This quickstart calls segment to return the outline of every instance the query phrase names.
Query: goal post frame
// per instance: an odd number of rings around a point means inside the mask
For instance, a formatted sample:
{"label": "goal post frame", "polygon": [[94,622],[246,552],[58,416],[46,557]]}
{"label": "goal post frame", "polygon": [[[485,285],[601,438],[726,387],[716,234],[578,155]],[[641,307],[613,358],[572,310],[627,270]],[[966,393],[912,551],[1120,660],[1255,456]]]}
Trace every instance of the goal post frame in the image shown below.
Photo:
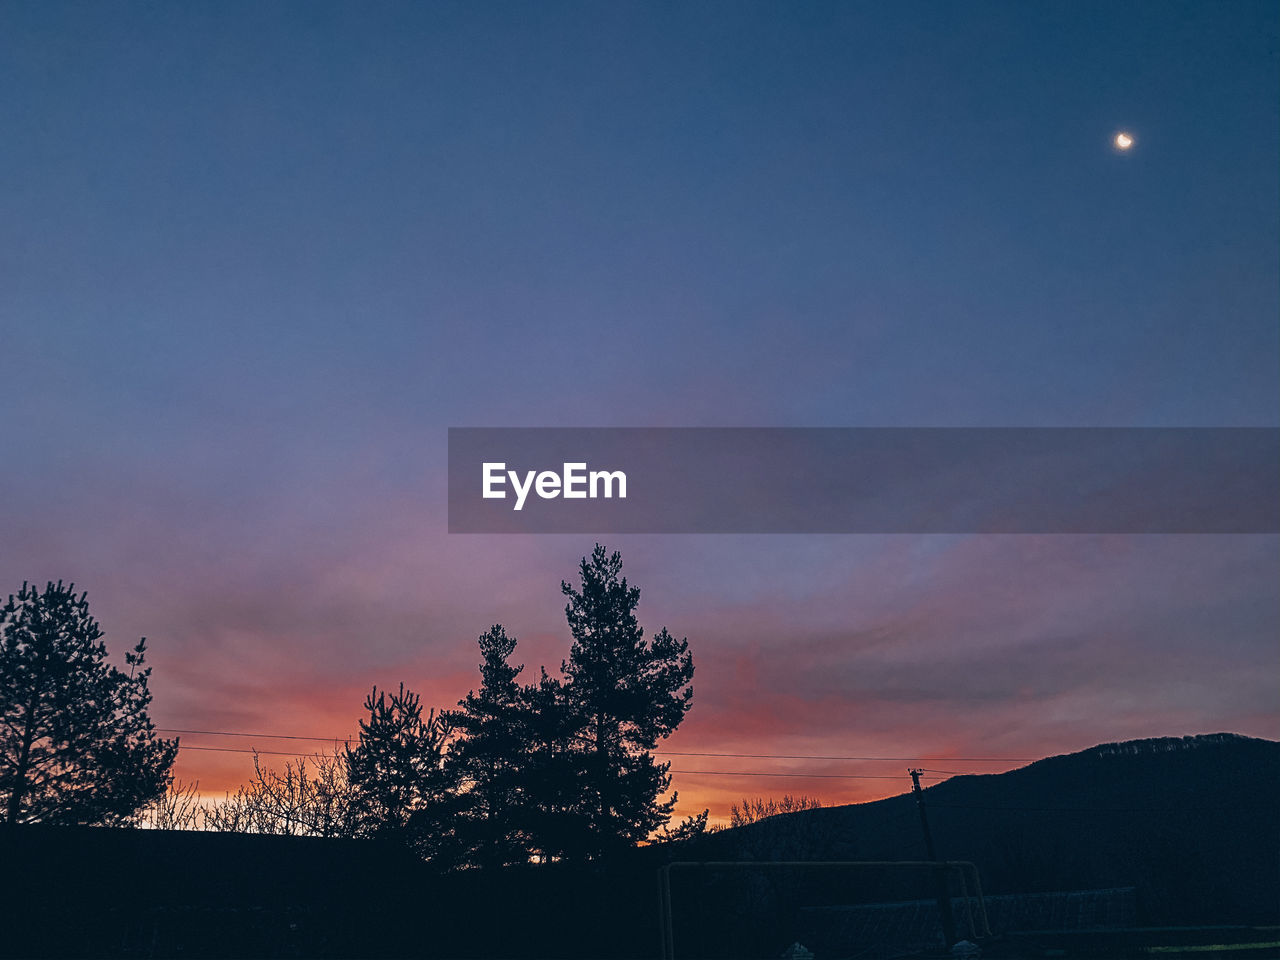
{"label": "goal post frame", "polygon": [[740,861],[673,861],[658,869],[660,955],[663,960],[675,960],[671,892],[671,872],[676,869],[747,870],[776,869],[830,869],[834,868],[883,869],[901,869],[948,876],[953,870],[959,879],[961,894],[966,900],[977,899],[977,925],[970,914],[970,931],[980,937],[991,936],[979,874],[976,865],[969,861],[851,861],[841,860],[819,861],[810,860],[794,861]]}

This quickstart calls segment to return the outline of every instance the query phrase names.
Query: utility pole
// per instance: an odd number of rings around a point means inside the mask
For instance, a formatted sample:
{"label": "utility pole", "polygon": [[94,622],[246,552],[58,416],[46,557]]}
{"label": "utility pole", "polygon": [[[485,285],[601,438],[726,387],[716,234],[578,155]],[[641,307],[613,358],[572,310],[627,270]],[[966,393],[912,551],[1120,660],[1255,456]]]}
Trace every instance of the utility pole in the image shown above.
{"label": "utility pole", "polygon": [[923,771],[910,768],[909,773],[913,782],[913,792],[918,808],[928,859],[939,862],[940,866],[936,872],[936,896],[942,923],[945,942],[948,949],[957,942],[954,918],[950,896],[949,875],[937,856],[927,816],[925,802],[920,784],[920,776]]}

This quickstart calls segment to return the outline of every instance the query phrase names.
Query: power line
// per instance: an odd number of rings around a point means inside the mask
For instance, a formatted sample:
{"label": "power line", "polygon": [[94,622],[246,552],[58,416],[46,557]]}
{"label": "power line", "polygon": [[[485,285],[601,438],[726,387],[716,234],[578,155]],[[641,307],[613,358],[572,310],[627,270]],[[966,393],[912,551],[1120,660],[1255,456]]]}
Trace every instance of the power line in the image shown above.
{"label": "power line", "polygon": [[296,752],[290,751],[262,750],[250,748],[216,747],[209,746],[184,745],[179,749],[184,750],[233,753],[270,755],[294,757],[301,759],[310,759],[307,757],[300,757]]}
{"label": "power line", "polygon": [[737,753],[689,752],[674,751],[653,751],[659,754],[673,756],[720,757],[760,759],[796,759],[838,761],[871,761],[904,762],[921,760],[926,761],[936,760],[966,762],[1030,762],[1041,758],[1005,757],[931,757],[925,756],[903,757],[839,756],[817,755],[772,755]]}
{"label": "power line", "polygon": [[[809,779],[899,780],[903,778],[898,776],[875,775],[831,774],[784,772],[681,770],[673,769],[668,772],[673,774],[711,776],[766,777],[779,777]],[[185,746],[180,749],[187,750],[295,757],[294,753],[287,751],[257,750],[250,748],[198,746]]]}
{"label": "power line", "polygon": [[[834,774],[788,773],[745,771],[718,771],[684,770],[670,769],[671,774],[692,775],[738,776],[751,777],[780,777],[810,779],[847,779],[870,780],[904,780],[905,776],[869,775]],[[925,779],[939,779],[934,776]]]}
{"label": "power line", "polygon": [[302,740],[324,742],[343,742],[354,738],[349,736],[343,737],[324,737],[302,736],[256,733],[239,733],[219,731],[167,728],[156,727],[157,732],[166,733],[215,736],[269,739]]}
{"label": "power line", "polygon": [[[816,760],[824,761],[871,762],[947,761],[964,762],[1031,762],[1041,758],[1023,757],[951,757],[929,756],[898,757],[878,756],[788,755],[760,754],[721,752],[659,751],[654,754],[666,756],[710,757],[749,759]],[[157,732],[182,734],[248,738],[295,740],[335,743],[350,741],[354,737],[323,737],[233,732],[168,728],[156,728]],[[959,773],[955,771],[929,771],[934,772]]]}

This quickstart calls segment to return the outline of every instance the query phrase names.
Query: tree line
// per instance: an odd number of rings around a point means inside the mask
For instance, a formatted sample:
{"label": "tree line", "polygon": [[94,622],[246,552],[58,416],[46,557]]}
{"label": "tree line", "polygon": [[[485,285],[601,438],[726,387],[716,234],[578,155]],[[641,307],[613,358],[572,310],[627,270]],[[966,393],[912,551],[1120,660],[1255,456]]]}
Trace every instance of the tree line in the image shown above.
{"label": "tree line", "polygon": [[577,584],[561,583],[572,644],[556,676],[544,669],[527,681],[515,655],[518,640],[497,623],[478,638],[480,683],[451,709],[428,708],[410,688],[374,689],[365,699],[358,740],[327,756],[287,763],[282,771],[269,770],[256,757],[254,778],[220,803],[201,805],[194,786],[174,785],[171,772],[179,743],[159,736],[150,719],[149,667],[145,667],[145,639],[126,657],[126,671],[112,667],[84,594],[51,582],[41,593],[26,584],[0,611],[0,798],[7,823],[199,825],[207,829],[393,839],[443,866],[496,866],[540,860],[603,858],[648,839],[681,839],[706,829],[707,811],[673,828],[669,765],[654,758],[655,747],[676,729],[692,704],[693,663],[688,642],[663,629],[647,638],[635,615],[641,592],[623,577],[621,556],[598,545],[579,565]]}

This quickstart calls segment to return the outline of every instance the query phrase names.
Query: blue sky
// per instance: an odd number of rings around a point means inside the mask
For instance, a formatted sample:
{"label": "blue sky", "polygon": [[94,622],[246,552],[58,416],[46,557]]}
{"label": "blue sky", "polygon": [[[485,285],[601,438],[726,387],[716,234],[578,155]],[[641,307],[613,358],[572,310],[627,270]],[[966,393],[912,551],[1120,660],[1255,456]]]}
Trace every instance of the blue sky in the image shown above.
{"label": "blue sky", "polygon": [[[353,688],[407,679],[451,699],[474,658],[470,643],[499,614],[550,637],[562,578],[592,545],[573,538],[448,538],[443,529],[445,428],[460,425],[1280,425],[1280,55],[1273,3],[907,3],[903,4],[4,3],[0,12],[0,317],[7,361],[0,389],[6,436],[0,567],[10,591],[24,579],[77,579],[111,635],[155,638],[157,712],[174,723],[210,714],[211,691],[165,684],[182,661],[227,674],[218,702],[237,699],[235,676],[267,676],[284,692],[299,674],[299,725],[357,713],[314,663],[342,662]],[[1116,665],[1153,656],[1174,589],[1212,603],[1251,570],[1226,640],[1186,675],[1155,679],[1134,718],[1117,707],[1116,729],[1275,725],[1275,713],[1238,716],[1207,689],[1276,665],[1276,539],[1145,544],[1109,578],[1057,578],[1057,562],[1089,565],[1090,548],[1063,541],[1028,560],[1023,546],[849,538],[635,538],[619,542],[658,617],[667,605],[710,633],[749,607],[741,586],[764,570],[771,610],[805,636],[822,620],[805,583],[823,582],[827,601],[879,576],[888,554],[910,556],[894,602],[924,605],[945,636],[944,583],[925,556],[984,555],[995,621],[1011,568],[1043,569],[1042,587],[1018,595],[1117,611],[1089,635],[1120,634]],[[783,656],[787,638],[757,635],[701,639],[707,663]],[[857,609],[846,612],[846,669],[863,666]],[[300,611],[317,604],[340,630],[325,631]],[[228,715],[221,722],[286,724],[285,718]],[[1137,137],[1128,154],[1110,148],[1119,129]],[[1045,660],[1011,658],[1032,682]],[[1052,631],[1026,628],[1027,643],[1049,644]]]}

